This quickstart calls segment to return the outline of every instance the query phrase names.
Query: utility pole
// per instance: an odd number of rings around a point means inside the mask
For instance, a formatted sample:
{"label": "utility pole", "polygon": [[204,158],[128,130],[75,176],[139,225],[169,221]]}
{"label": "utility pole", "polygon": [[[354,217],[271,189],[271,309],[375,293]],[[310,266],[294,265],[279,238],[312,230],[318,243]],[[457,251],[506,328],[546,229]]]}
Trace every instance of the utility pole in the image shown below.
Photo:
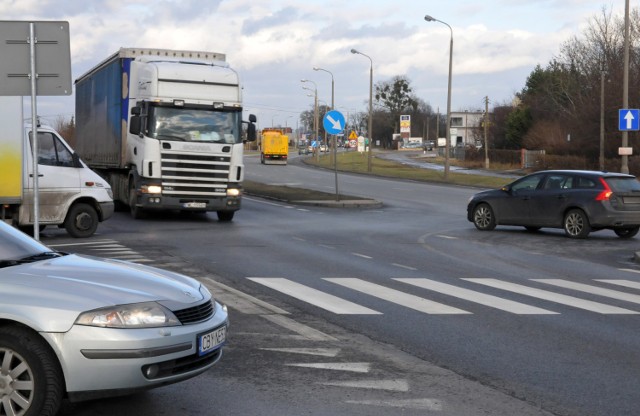
{"label": "utility pole", "polygon": [[490,168],[490,164],[488,152],[489,145],[488,140],[488,131],[489,117],[488,108],[489,100],[487,95],[485,98],[485,109],[484,132],[484,138],[485,160],[485,169],[489,169]]}
{"label": "utility pole", "polygon": [[[623,101],[622,108],[628,108],[629,71],[629,42],[630,44],[629,35],[629,0],[625,0],[625,23],[624,46],[623,80]],[[629,174],[628,159],[628,155],[621,155],[621,173]],[[628,131],[622,131],[622,148],[628,148]]]}

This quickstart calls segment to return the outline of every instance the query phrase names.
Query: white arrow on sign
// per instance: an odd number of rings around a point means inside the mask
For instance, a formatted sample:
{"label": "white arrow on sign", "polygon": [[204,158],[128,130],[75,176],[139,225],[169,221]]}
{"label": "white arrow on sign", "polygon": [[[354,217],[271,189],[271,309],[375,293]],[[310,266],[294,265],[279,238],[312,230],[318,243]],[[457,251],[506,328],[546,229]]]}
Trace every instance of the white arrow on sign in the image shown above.
{"label": "white arrow on sign", "polygon": [[633,126],[633,123],[634,117],[631,111],[628,111],[624,117],[624,118],[626,121],[626,127],[629,131]]}
{"label": "white arrow on sign", "polygon": [[328,121],[332,124],[333,128],[337,130],[341,130],[343,129],[339,120],[336,120],[331,117],[331,115],[327,115],[326,117]]}

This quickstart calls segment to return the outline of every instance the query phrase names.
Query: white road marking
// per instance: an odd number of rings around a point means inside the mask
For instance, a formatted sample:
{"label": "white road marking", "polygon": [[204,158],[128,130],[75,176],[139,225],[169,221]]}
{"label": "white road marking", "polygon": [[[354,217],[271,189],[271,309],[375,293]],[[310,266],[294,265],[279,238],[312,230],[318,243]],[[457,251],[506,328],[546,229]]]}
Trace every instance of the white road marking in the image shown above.
{"label": "white road marking", "polygon": [[371,364],[364,362],[345,363],[339,362],[335,363],[290,363],[285,365],[288,366],[319,369],[337,371],[353,372],[362,373],[369,373]]}
{"label": "white road marking", "polygon": [[554,312],[502,298],[459,287],[428,279],[420,278],[395,278],[394,280],[447,295],[473,302],[486,306],[502,310],[516,314],[557,314]]}
{"label": "white road marking", "polygon": [[350,253],[355,256],[356,256],[367,259],[372,259],[372,257],[367,255],[362,254],[354,252]]}
{"label": "white road marking", "polygon": [[202,279],[207,281],[207,286],[212,289],[212,293],[224,303],[245,314],[255,314],[259,315],[272,313],[284,315],[289,314],[289,312],[270,304],[222,283],[216,281],[210,278],[206,277]]}
{"label": "white road marking", "polygon": [[555,286],[579,291],[592,294],[615,299],[633,303],[640,304],[640,295],[632,294],[609,289],[601,288],[584,284],[572,282],[560,279],[533,279],[531,280]]}
{"label": "white road marking", "polygon": [[400,392],[409,392],[409,383],[405,380],[375,380],[360,380],[336,382],[319,382],[318,384],[337,387],[355,388],[377,390],[382,390]]}
{"label": "white road marking", "polygon": [[400,268],[404,268],[405,269],[415,271],[419,269],[409,266],[408,266],[401,264],[396,263],[392,263],[392,265]]}
{"label": "white road marking", "polygon": [[91,245],[98,245],[106,243],[108,244],[115,243],[117,242],[113,240],[93,240],[95,241],[88,242],[76,243],[54,244],[46,244],[50,247],[65,247],[72,246]]}
{"label": "white road marking", "polygon": [[364,315],[382,314],[380,312],[367,308],[346,300],[283,278],[269,278],[249,277],[248,279],[313,305],[337,314],[366,314]]}
{"label": "white road marking", "polygon": [[622,268],[618,270],[623,271],[630,272],[640,274],[640,270],[630,269],[628,269]]}
{"label": "white road marking", "polygon": [[625,280],[614,280],[616,279],[609,280],[604,280],[606,279],[598,280],[598,279],[595,281],[617,285],[634,289],[640,289],[640,282]]}
{"label": "white road marking", "polygon": [[288,353],[295,354],[300,354],[317,356],[330,357],[336,357],[341,350],[337,348],[260,348],[260,350]]}
{"label": "white road marking", "polygon": [[442,400],[425,398],[423,399],[391,400],[376,400],[354,401],[346,401],[346,403],[364,405],[369,405],[383,407],[388,407],[412,409],[432,411],[443,411]]}
{"label": "white road marking", "polygon": [[449,239],[454,240],[458,239],[457,237],[444,235],[436,235],[437,237],[445,239]]}
{"label": "white road marking", "polygon": [[331,336],[320,331],[298,322],[283,315],[261,315],[261,317],[275,324],[291,331],[297,334],[306,340],[323,342],[328,341],[334,342],[339,340]]}
{"label": "white road marking", "polygon": [[324,280],[376,297],[405,307],[429,314],[469,314],[469,312],[409,294],[359,279],[353,278],[325,278]]}
{"label": "white road marking", "polygon": [[638,314],[638,312],[587,300],[535,288],[534,288],[490,278],[468,278],[464,280],[524,295],[557,303],[602,314]]}

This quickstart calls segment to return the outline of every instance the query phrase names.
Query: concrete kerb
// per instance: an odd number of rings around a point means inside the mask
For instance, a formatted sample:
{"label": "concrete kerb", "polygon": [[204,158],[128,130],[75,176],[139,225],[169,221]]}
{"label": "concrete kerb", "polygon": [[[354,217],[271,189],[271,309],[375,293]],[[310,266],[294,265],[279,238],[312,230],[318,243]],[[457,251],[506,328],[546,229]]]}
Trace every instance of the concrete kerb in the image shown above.
{"label": "concrete kerb", "polygon": [[289,203],[301,205],[324,207],[337,208],[378,208],[383,206],[382,202],[376,200],[370,199],[357,199],[355,200],[311,200],[293,201],[289,201]]}

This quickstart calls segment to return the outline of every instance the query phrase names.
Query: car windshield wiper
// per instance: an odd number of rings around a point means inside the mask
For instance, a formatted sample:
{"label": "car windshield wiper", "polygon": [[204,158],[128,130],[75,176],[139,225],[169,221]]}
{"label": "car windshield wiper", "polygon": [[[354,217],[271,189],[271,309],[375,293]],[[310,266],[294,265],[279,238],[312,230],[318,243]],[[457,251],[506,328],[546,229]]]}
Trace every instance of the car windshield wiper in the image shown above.
{"label": "car windshield wiper", "polygon": [[64,252],[50,251],[42,252],[19,259],[4,260],[0,260],[0,268],[8,267],[26,263],[34,262],[68,255],[69,254]]}
{"label": "car windshield wiper", "polygon": [[187,141],[182,137],[177,136],[162,134],[158,134],[158,138],[162,137],[167,138],[172,140],[181,141]]}

